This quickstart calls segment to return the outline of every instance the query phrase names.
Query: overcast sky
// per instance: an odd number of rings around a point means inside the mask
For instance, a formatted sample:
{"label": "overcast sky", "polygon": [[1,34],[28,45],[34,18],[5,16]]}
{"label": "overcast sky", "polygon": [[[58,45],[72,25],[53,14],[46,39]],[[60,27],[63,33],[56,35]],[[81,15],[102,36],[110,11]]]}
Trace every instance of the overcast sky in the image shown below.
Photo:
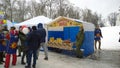
{"label": "overcast sky", "polygon": [[112,12],[118,12],[118,11],[120,4],[120,0],[69,0],[70,2],[74,4],[74,5],[79,7],[83,9],[86,8],[90,9],[94,12],[96,12],[100,14],[102,14],[102,15],[104,18],[107,17],[108,14]]}

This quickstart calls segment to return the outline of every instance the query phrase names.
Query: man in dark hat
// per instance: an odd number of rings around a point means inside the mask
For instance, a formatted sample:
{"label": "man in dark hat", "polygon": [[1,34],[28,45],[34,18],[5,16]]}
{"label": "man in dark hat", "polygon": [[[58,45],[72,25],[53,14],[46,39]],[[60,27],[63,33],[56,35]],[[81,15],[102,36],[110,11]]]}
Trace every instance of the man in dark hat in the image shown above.
{"label": "man in dark hat", "polygon": [[27,66],[24,67],[27,68],[31,68],[31,64],[32,56],[33,54],[33,63],[32,67],[35,68],[36,68],[37,52],[38,48],[40,47],[40,38],[41,40],[39,33],[38,34],[36,26],[32,26],[32,30],[34,30],[30,32],[27,36],[27,43],[28,47],[27,56]]}

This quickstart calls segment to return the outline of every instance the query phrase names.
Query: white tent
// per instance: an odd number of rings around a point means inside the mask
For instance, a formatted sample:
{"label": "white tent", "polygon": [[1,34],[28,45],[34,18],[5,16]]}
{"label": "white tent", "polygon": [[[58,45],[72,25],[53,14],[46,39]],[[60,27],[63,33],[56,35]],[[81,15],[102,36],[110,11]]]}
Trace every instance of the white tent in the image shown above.
{"label": "white tent", "polygon": [[13,26],[15,25],[9,20],[7,20],[7,28],[9,29]]}
{"label": "white tent", "polygon": [[34,26],[35,24],[35,26],[39,23],[46,24],[50,22],[51,21],[53,20],[51,19],[50,19],[44,16],[39,16],[35,17],[31,19],[25,21],[15,25],[15,27],[18,27],[23,25],[30,26]]}

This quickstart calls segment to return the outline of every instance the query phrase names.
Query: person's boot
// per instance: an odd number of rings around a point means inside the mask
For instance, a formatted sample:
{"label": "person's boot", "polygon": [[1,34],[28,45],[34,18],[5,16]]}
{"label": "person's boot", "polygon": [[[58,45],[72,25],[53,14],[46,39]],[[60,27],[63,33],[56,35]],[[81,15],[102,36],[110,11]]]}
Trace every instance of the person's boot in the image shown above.
{"label": "person's boot", "polygon": [[1,61],[0,64],[3,64]]}
{"label": "person's boot", "polygon": [[4,66],[4,68],[8,68],[10,67]]}
{"label": "person's boot", "polygon": [[24,62],[24,58],[22,56],[21,64],[23,65],[27,64]]}
{"label": "person's boot", "polygon": [[3,63],[6,61],[2,60]]}
{"label": "person's boot", "polygon": [[83,58],[83,52],[81,51],[79,51],[76,55],[77,58]]}
{"label": "person's boot", "polygon": [[99,47],[99,50],[101,50],[101,47]]}
{"label": "person's boot", "polygon": [[18,56],[19,57],[21,57],[20,53]]}
{"label": "person's boot", "polygon": [[22,61],[21,64],[23,65],[27,64],[26,63]]}
{"label": "person's boot", "polygon": [[44,60],[48,60],[48,57],[45,57]]}
{"label": "person's boot", "polygon": [[3,59],[2,57],[0,62],[4,63],[5,61]]}
{"label": "person's boot", "polygon": [[31,66],[34,68],[36,68],[36,66],[34,65]]}
{"label": "person's boot", "polygon": [[31,66],[25,66],[25,68],[31,68]]}

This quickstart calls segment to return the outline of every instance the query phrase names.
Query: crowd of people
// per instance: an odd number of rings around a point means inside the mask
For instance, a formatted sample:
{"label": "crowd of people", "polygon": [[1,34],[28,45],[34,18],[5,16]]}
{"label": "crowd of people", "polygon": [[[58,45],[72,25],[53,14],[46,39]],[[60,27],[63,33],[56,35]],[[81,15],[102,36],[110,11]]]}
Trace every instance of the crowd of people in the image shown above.
{"label": "crowd of people", "polygon": [[[43,24],[40,23],[36,26],[29,27],[25,26],[20,26],[18,30],[17,31],[15,27],[11,27],[9,31],[6,26],[2,29],[0,29],[0,64],[3,64],[5,62],[4,68],[9,68],[10,64],[10,59],[12,55],[12,65],[15,66],[17,61],[17,56],[20,57],[21,57],[21,63],[22,65],[26,65],[25,68],[31,68],[31,67],[32,66],[32,68],[37,68],[36,67],[36,62],[38,58],[40,49],[40,47],[43,47],[44,48],[45,58],[43,59],[48,60],[48,50],[46,44],[46,31],[43,27]],[[83,56],[82,51],[81,53],[80,48],[83,42],[84,36],[84,31],[83,26],[80,31],[76,37],[76,56],[80,58],[84,57]],[[95,47],[96,51],[98,49],[101,50],[101,38],[103,37],[102,34],[101,30],[100,30],[99,26],[96,26],[94,33]],[[25,31],[24,33],[23,29],[26,28],[28,29],[28,32]],[[98,46],[99,45],[97,49],[97,42],[99,43]],[[34,63],[31,65],[31,61],[32,62]],[[5,60],[2,59],[5,57]],[[18,49],[18,54],[17,52]],[[26,61],[25,59],[26,57]],[[32,60],[33,57],[33,61]]]}
{"label": "crowd of people", "polygon": [[[17,29],[15,27],[11,27],[9,31],[5,26],[4,29],[0,29],[0,64],[4,64],[2,63],[6,64],[4,66],[4,68],[9,68],[10,64],[10,59],[12,56],[12,65],[15,66],[17,62],[17,56],[20,57],[21,57],[21,63],[22,65],[26,65],[25,68],[31,68],[32,65],[32,68],[36,68],[36,62],[38,58],[41,45],[44,49],[45,54],[45,58],[43,59],[48,60],[48,52],[47,52],[48,50],[45,42],[47,41],[45,41],[46,35],[46,31],[43,27],[43,24],[39,23],[38,26],[32,26],[31,28],[29,27],[25,27],[26,28],[28,29],[28,32],[26,33],[23,32],[24,27],[20,25],[19,30],[15,30]],[[33,57],[33,63],[31,66],[32,59]],[[3,59],[5,56],[5,60]],[[18,49],[18,54],[17,52]],[[25,59],[26,56],[26,61]]]}

